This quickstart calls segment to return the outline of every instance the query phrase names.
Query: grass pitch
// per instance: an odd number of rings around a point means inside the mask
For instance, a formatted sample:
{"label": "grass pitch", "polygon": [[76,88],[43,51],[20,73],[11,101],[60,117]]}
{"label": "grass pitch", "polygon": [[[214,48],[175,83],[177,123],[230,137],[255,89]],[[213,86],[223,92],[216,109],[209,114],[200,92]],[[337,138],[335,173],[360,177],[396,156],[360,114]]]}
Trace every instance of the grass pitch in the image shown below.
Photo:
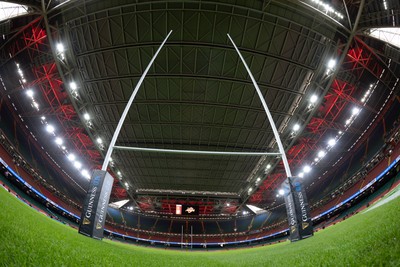
{"label": "grass pitch", "polygon": [[369,212],[359,214],[343,222],[317,233],[311,238],[295,243],[286,242],[269,246],[225,251],[179,251],[150,248],[124,244],[108,240],[100,241],[88,238],[78,234],[76,230],[50,219],[29,207],[11,195],[0,187],[0,265],[9,266],[144,266],[267,266],[400,266],[400,229],[399,225],[400,213],[400,197]]}

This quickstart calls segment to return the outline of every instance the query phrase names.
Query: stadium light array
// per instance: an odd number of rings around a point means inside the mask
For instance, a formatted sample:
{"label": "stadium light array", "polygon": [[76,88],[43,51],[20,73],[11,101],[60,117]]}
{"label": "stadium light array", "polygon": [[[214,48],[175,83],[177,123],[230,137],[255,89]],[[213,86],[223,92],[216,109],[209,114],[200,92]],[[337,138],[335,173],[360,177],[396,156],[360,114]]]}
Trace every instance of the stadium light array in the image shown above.
{"label": "stadium light array", "polygon": [[320,0],[311,0],[311,1],[320,11],[325,13],[331,17],[333,18],[334,17],[339,19],[343,19],[344,17],[341,13],[336,10],[330,5]]}

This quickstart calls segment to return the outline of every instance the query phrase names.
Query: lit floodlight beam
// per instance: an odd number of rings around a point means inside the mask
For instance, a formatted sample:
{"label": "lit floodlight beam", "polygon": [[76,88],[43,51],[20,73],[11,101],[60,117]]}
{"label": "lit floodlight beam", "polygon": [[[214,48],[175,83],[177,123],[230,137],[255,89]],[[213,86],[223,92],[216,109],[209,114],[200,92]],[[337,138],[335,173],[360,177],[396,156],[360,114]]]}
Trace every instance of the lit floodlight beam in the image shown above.
{"label": "lit floodlight beam", "polygon": [[144,79],[157,56],[160,51],[171,34],[173,30],[170,30],[170,31],[156,52],[143,73],[134,90],[126,106],[115,131],[108,149],[102,166],[102,171],[106,171],[113,149],[120,131],[128,112],[137,93]]}
{"label": "lit floodlight beam", "polygon": [[123,150],[143,151],[146,152],[158,152],[176,154],[192,154],[213,155],[222,155],[243,156],[280,156],[281,154],[282,153],[274,152],[240,152],[232,151],[234,152],[226,151],[209,151],[187,150],[168,149],[152,148],[134,147],[118,146],[114,146],[114,149]]}
{"label": "lit floodlight beam", "polygon": [[256,81],[243,57],[232,39],[228,33],[227,35],[243,63],[251,79],[261,101],[273,131],[282,159],[287,177],[291,177],[292,175],[284,149],[276,127],[271,114],[267,105],[260,89]]}

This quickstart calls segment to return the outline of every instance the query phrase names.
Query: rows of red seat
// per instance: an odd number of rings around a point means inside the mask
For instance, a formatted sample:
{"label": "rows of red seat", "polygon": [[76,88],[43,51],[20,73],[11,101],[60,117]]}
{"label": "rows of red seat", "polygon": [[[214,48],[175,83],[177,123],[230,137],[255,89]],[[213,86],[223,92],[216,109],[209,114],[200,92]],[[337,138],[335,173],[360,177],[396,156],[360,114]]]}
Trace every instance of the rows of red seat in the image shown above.
{"label": "rows of red seat", "polygon": [[358,181],[350,188],[344,192],[340,195],[333,199],[323,206],[316,209],[312,211],[312,216],[315,216],[333,207],[342,201],[343,201],[350,197],[375,178],[384,170],[388,167],[388,165],[396,159],[396,157],[400,155],[400,144],[398,144],[389,158],[385,158],[381,161],[367,174],[365,178]]}

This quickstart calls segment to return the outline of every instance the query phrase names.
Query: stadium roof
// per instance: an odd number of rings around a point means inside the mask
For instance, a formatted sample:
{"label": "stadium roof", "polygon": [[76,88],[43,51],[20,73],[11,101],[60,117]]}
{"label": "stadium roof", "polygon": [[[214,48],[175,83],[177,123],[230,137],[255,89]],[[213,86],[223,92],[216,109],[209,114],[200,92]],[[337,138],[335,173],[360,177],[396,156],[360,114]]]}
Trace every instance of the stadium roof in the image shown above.
{"label": "stadium roof", "polygon": [[[387,100],[395,93],[399,72],[399,49],[369,35],[374,28],[399,26],[399,2],[395,0],[377,1],[335,1],[327,2],[311,0],[297,1],[136,1],[17,1],[29,7],[29,14],[1,22],[5,43],[2,47],[1,65],[7,67],[7,72],[1,74],[8,90],[35,90],[27,97],[11,99],[51,155],[82,185],[88,184],[65,158],[72,154],[81,161],[71,159],[87,178],[90,169],[99,168],[123,110],[144,69],[169,31],[173,31],[147,75],[132,105],[116,145],[144,148],[242,152],[278,152],[277,145],[259,98],[243,65],[228,38],[228,32],[242,53],[262,91],[282,139],[294,175],[303,175],[309,184],[319,178],[318,184],[309,189],[312,196],[320,194],[330,171],[363,136],[371,124],[387,105]],[[286,177],[280,157],[258,156],[177,154],[115,150],[110,168],[116,178],[113,201],[131,198],[143,209],[167,211],[170,204],[189,200],[203,205],[209,213],[234,212],[245,203],[268,208],[279,202],[278,188]],[[5,74],[15,73],[18,63],[27,81],[19,85]],[[56,144],[45,142],[44,126],[53,125],[50,136],[59,138]],[[336,146],[328,143],[332,138]]]}

